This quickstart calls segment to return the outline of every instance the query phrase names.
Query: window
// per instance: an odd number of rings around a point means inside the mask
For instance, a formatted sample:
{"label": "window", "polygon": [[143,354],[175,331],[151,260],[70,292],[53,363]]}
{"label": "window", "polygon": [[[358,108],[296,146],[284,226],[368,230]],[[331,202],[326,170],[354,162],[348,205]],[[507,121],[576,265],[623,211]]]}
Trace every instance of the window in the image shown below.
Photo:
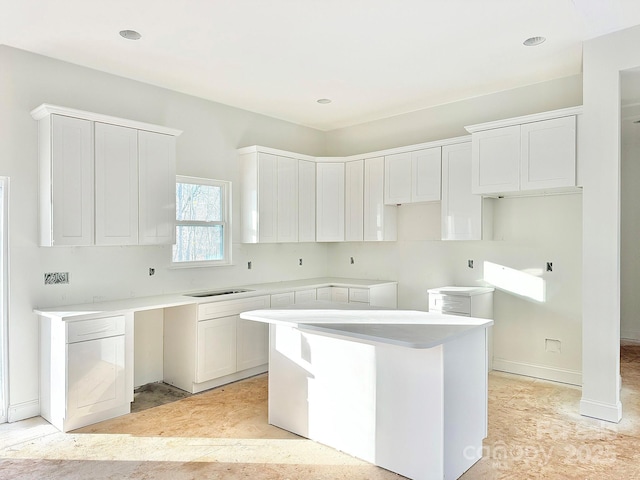
{"label": "window", "polygon": [[176,176],[176,243],[173,248],[173,266],[194,266],[227,265],[231,263],[231,228],[230,223],[231,183],[217,180],[189,177]]}

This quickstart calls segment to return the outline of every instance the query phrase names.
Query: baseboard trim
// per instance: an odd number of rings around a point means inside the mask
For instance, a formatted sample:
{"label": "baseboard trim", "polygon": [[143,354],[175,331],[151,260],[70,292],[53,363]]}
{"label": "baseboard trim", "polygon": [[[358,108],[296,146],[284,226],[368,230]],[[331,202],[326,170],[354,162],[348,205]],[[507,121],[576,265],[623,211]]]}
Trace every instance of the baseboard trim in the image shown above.
{"label": "baseboard trim", "polygon": [[620,422],[622,415],[622,403],[618,401],[617,404],[610,404],[582,398],[580,402],[580,414],[586,416],[610,422],[616,423]]}
{"label": "baseboard trim", "polygon": [[516,362],[494,357],[493,362],[493,369],[499,371],[538,378],[548,380],[580,386],[582,385],[582,376],[581,372],[572,370],[562,369],[539,365],[520,362]]}
{"label": "baseboard trim", "polygon": [[20,404],[10,405],[7,411],[7,421],[10,423],[41,415],[40,414],[40,407],[39,400],[33,400],[33,401],[18,403]]}
{"label": "baseboard trim", "polygon": [[637,343],[640,343],[640,330],[621,330],[620,334],[621,340],[625,340]]}

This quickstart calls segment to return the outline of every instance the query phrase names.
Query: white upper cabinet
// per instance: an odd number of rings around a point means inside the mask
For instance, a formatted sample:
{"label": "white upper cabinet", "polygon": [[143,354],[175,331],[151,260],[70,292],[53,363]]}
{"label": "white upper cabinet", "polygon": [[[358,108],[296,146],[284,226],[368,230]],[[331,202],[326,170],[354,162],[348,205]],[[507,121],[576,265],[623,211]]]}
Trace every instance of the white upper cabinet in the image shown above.
{"label": "white upper cabinet", "polygon": [[441,147],[433,147],[426,149],[410,152],[398,153],[385,156],[385,204],[394,205],[405,203],[440,201]]}
{"label": "white upper cabinet", "polygon": [[110,124],[95,123],[95,223],[96,245],[130,245],[137,244],[138,238],[138,145],[137,130]]}
{"label": "white upper cabinet", "polygon": [[40,216],[40,242],[41,246],[66,245],[92,245],[94,241],[94,193],[93,124],[87,120],[57,115],[51,115],[40,119],[39,127],[40,160],[39,164],[40,194],[39,202]]}
{"label": "white upper cabinet", "polygon": [[411,154],[409,151],[404,153],[393,154],[385,157],[385,203],[392,205],[407,203],[411,202],[412,175]]}
{"label": "white upper cabinet", "polygon": [[441,147],[435,147],[433,148],[411,152],[412,160],[412,179],[411,202],[422,202],[439,201],[441,198]]}
{"label": "white upper cabinet", "polygon": [[470,142],[458,144],[444,146],[442,150],[442,175],[441,236],[442,240],[481,240],[483,236],[483,200],[482,196],[471,194],[471,157],[472,147]]}
{"label": "white upper cabinet", "polygon": [[39,123],[40,240],[41,246],[67,245],[128,245],[150,243],[173,243],[175,226],[175,137],[182,132],[165,127],[52,105],[44,104],[30,112]]}
{"label": "white upper cabinet", "polygon": [[176,231],[175,225],[176,213],[176,138],[171,135],[139,130],[138,136],[139,204],[139,222],[138,243],[143,245],[174,244]]}
{"label": "white upper cabinet", "polygon": [[242,243],[282,243],[315,240],[315,164],[310,161],[277,154],[274,150],[262,151],[255,146],[240,150],[241,180]]}
{"label": "white upper cabinet", "polygon": [[364,162],[364,191],[363,236],[363,241],[395,241],[397,238],[397,206],[393,205],[385,205],[384,200],[384,157],[377,157],[375,158],[367,158]]}
{"label": "white upper cabinet", "polygon": [[318,163],[316,167],[317,186],[316,235],[317,242],[336,242],[345,241],[345,165],[343,161],[336,163]]}
{"label": "white upper cabinet", "polygon": [[521,128],[520,185],[521,190],[533,190],[563,187],[571,187],[576,185],[576,116],[570,116],[543,121],[523,124]]}
{"label": "white upper cabinet", "polygon": [[284,157],[278,157],[277,170],[277,241],[282,243],[287,242],[298,242],[298,160]]}
{"label": "white upper cabinet", "polygon": [[299,160],[298,163],[298,242],[314,242],[316,238],[316,163],[311,161]]}
{"label": "white upper cabinet", "polygon": [[363,241],[364,195],[364,159],[345,163],[345,241]]}
{"label": "white upper cabinet", "polygon": [[466,127],[472,134],[472,190],[474,194],[493,195],[563,191],[576,191],[577,147],[576,117],[581,113],[581,107],[571,108],[500,121]]}
{"label": "white upper cabinet", "polygon": [[520,126],[511,126],[502,128],[478,132],[472,135],[472,193],[479,194],[515,191],[519,191]]}

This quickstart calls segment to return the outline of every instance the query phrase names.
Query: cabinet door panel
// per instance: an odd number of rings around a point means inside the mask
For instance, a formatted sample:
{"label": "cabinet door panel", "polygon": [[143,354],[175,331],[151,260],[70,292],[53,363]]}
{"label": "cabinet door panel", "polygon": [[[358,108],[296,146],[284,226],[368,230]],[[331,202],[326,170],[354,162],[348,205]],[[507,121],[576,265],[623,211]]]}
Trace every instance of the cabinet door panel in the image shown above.
{"label": "cabinet door panel", "polygon": [[411,193],[412,183],[411,178],[412,174],[411,153],[402,153],[385,156],[385,196],[384,198],[385,204],[394,205],[411,202]]}
{"label": "cabinet door panel", "polygon": [[[51,186],[47,185],[47,190],[51,188],[51,225],[40,225],[44,229],[51,229],[53,245],[93,245],[94,205],[94,192],[93,127],[91,121],[56,115],[52,115],[51,161]],[[50,239],[49,234],[40,237]],[[44,200],[49,203],[48,195]]]}
{"label": "cabinet door panel", "polygon": [[239,315],[198,322],[197,333],[197,350],[196,383],[200,383],[236,372],[236,342],[237,338],[236,325]]}
{"label": "cabinet door panel", "polygon": [[68,399],[66,419],[84,415],[88,415],[118,407],[126,404],[125,337],[121,335],[112,337],[70,344],[67,346],[68,370]]}
{"label": "cabinet door panel", "polygon": [[277,242],[298,242],[298,161],[294,159],[283,157],[278,157],[277,162]]}
{"label": "cabinet door panel", "polygon": [[362,241],[363,239],[364,175],[364,160],[349,162],[345,163],[345,241]]}
{"label": "cabinet door panel", "polygon": [[316,238],[316,169],[315,162],[299,160],[298,165],[298,242],[315,242]]}
{"label": "cabinet door panel", "polygon": [[482,240],[482,196],[471,194],[471,143],[457,145],[445,146],[442,151],[442,203],[441,208],[442,216],[441,235],[443,240]]}
{"label": "cabinet door panel", "polygon": [[317,229],[316,231],[317,241],[322,242],[344,241],[345,213],[345,190],[344,163],[319,163],[316,170],[317,178]]}
{"label": "cabinet door panel", "polygon": [[519,191],[520,125],[513,126],[478,132],[472,134],[472,194],[488,194]]}
{"label": "cabinet door panel", "polygon": [[412,179],[411,202],[418,202],[439,201],[441,198],[441,148],[438,147],[412,152]]}
{"label": "cabinet door panel", "polygon": [[237,322],[237,370],[240,371],[262,365],[268,363],[269,325],[265,323],[238,319]]}
{"label": "cabinet door panel", "polygon": [[137,133],[135,129],[100,123],[95,123],[95,149],[96,245],[126,245],[137,244],[138,240],[138,154]]}
{"label": "cabinet door panel", "polygon": [[277,239],[277,157],[273,155],[260,153],[258,157],[258,239],[259,243],[275,243]]}
{"label": "cabinet door panel", "polygon": [[176,184],[175,149],[175,137],[146,131],[138,131],[139,149],[139,244],[175,244],[175,222],[176,216],[175,195]]}
{"label": "cabinet door panel", "polygon": [[384,157],[365,159],[364,170],[364,200],[363,223],[363,241],[391,241],[396,240],[397,236],[396,216],[397,208],[395,205],[385,205],[384,200]]}
{"label": "cabinet door panel", "polygon": [[571,116],[521,125],[521,163],[520,167],[521,175],[521,189],[524,190],[560,187],[570,187],[576,185],[576,116]]}

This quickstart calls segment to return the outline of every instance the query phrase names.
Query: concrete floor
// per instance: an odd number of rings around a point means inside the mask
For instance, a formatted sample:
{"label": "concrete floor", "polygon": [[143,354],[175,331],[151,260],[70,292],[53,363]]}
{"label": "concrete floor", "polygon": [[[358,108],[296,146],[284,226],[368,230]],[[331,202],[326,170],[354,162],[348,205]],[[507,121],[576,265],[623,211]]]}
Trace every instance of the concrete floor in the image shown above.
{"label": "concrete floor", "polygon": [[[135,413],[63,434],[39,417],[11,424],[0,425],[0,478],[23,479],[241,479],[364,479],[402,479],[397,475],[267,424],[267,376],[256,377],[151,408],[141,409],[142,401],[134,407]],[[624,346],[621,354],[622,394],[624,418],[618,425],[579,416],[580,388],[521,376],[492,372],[489,377],[489,434],[484,443],[483,458],[462,476],[462,480],[489,479],[640,479],[640,455],[636,446],[640,438],[640,346]],[[164,399],[173,396],[174,392],[164,395]]]}

